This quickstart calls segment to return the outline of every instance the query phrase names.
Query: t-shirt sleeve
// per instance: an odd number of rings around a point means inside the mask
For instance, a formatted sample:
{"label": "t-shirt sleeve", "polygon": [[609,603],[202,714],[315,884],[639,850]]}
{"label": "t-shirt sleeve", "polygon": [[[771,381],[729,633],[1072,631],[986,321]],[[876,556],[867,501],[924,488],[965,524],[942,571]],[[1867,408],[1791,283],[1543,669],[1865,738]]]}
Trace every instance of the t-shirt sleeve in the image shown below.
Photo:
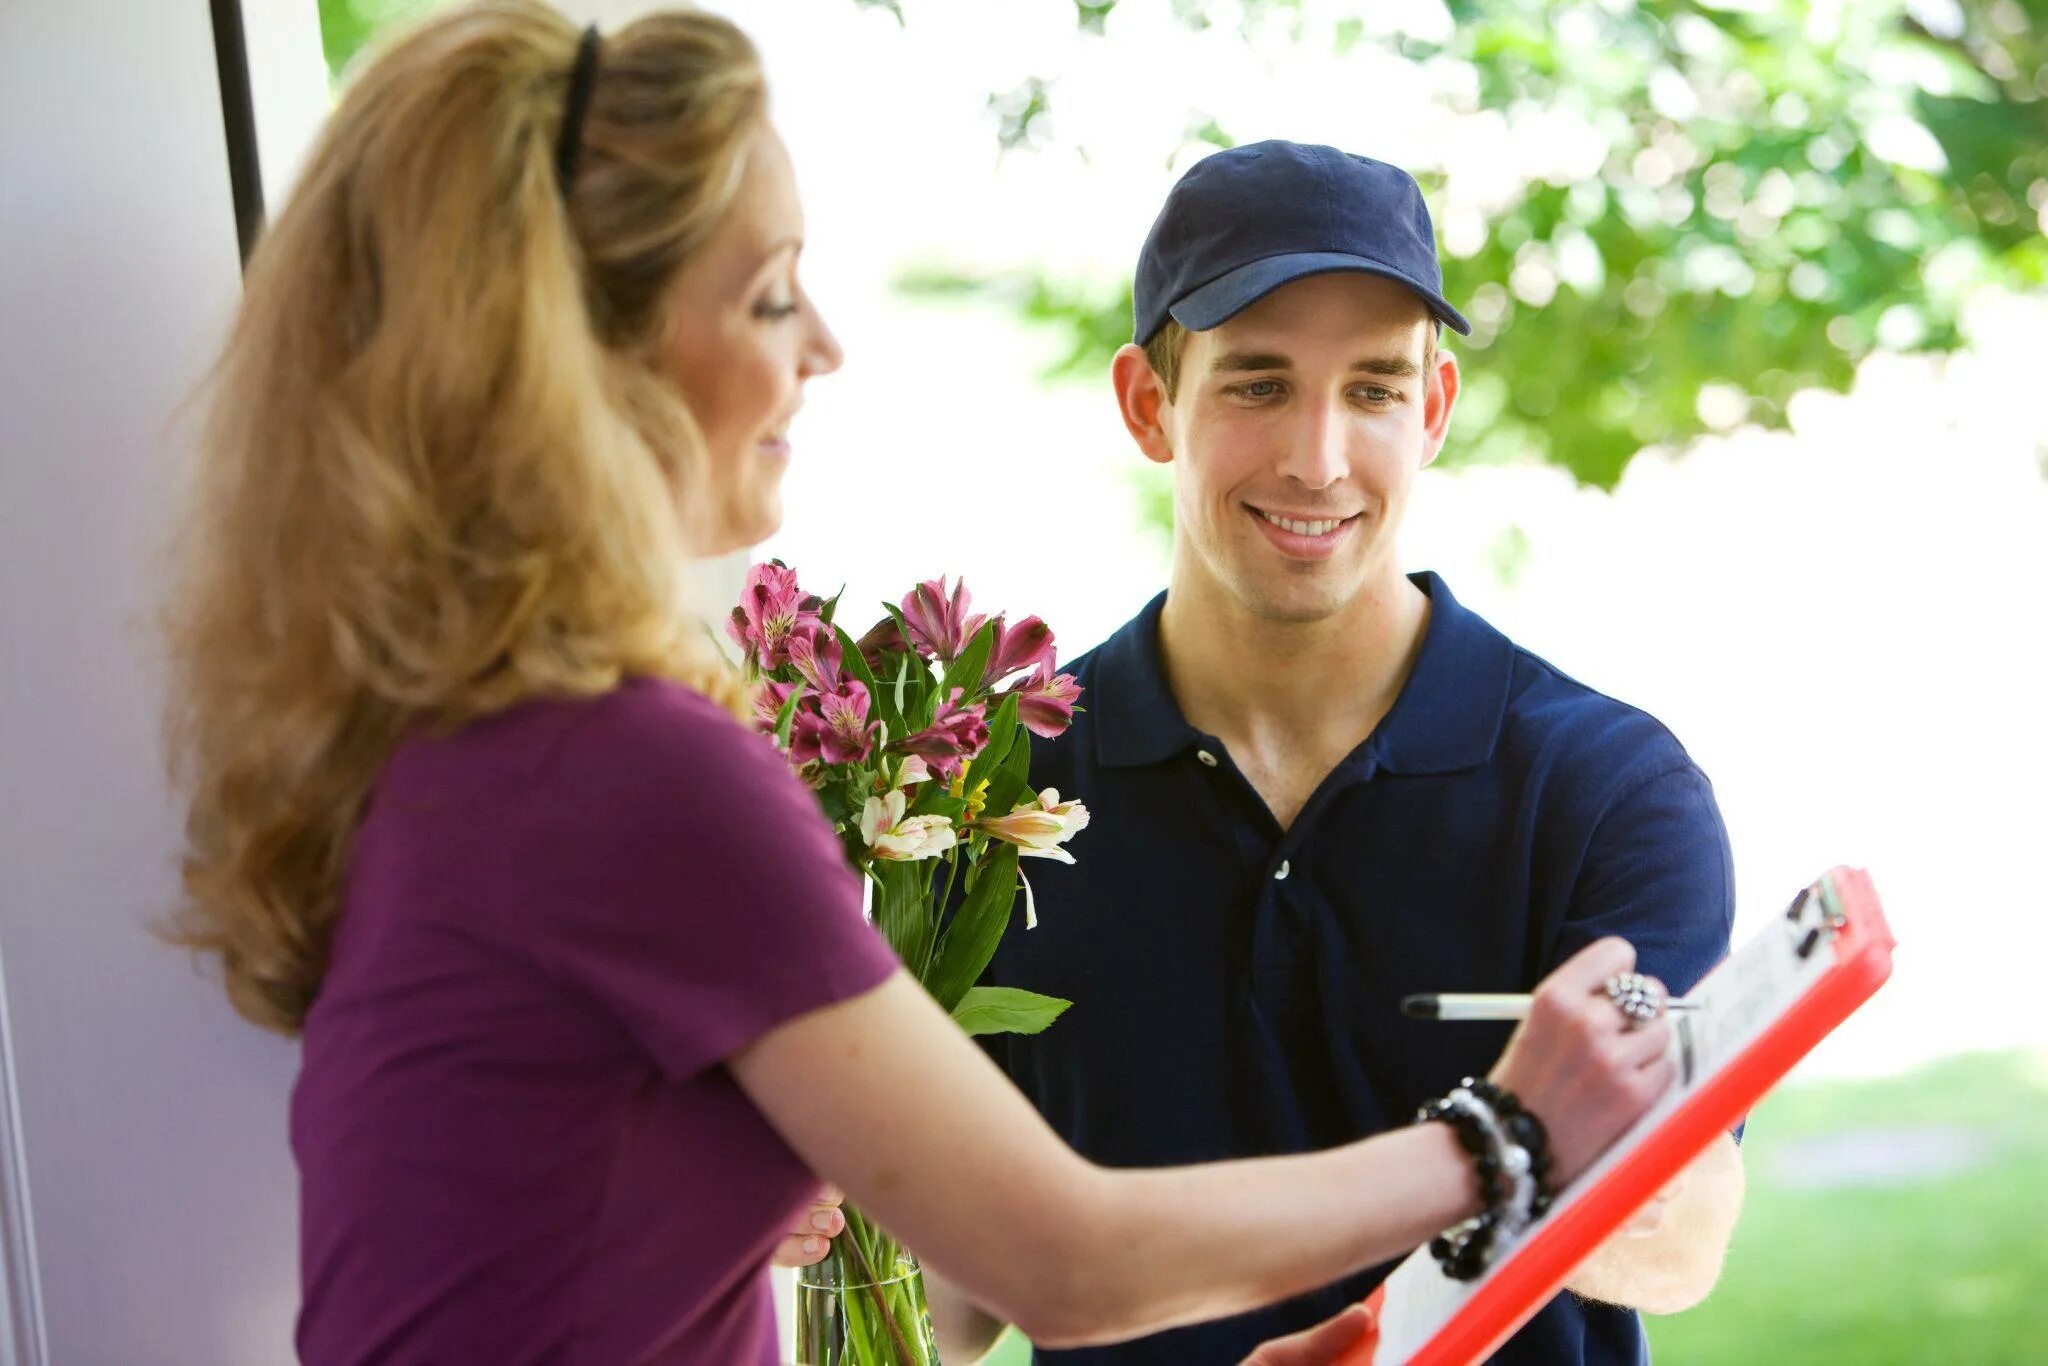
{"label": "t-shirt sleeve", "polygon": [[1612,934],[1627,939],[1636,949],[1638,971],[1659,978],[1674,996],[1683,995],[1728,954],[1734,907],[1732,859],[1726,829],[1707,778],[1693,763],[1683,762],[1625,790],[1602,814],[1587,845],[1550,968],[1564,961],[1588,944]]}
{"label": "t-shirt sleeve", "polygon": [[531,949],[546,970],[608,1011],[672,1079],[685,1079],[732,1055],[785,1021],[869,991],[895,972],[899,961],[862,915],[860,883],[817,804],[772,746],[693,693],[644,689],[566,734],[547,766],[562,808],[537,859],[527,907]]}

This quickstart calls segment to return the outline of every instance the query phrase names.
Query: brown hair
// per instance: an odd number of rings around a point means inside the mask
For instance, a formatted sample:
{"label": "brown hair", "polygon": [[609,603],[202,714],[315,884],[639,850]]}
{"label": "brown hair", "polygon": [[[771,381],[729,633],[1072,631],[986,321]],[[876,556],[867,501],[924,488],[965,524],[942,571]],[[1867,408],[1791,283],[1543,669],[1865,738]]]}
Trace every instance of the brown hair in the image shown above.
{"label": "brown hair", "polygon": [[555,152],[579,31],[537,0],[484,0],[438,12],[376,53],[354,78],[312,152],[290,202],[252,255],[241,309],[215,370],[166,617],[171,657],[168,739],[174,777],[187,797],[182,904],[167,935],[221,957],[229,999],[248,1020],[289,1034],[299,1029],[323,979],[350,849],[370,787],[400,737],[417,723],[447,728],[540,694],[594,696],[631,673],[676,679],[743,713],[740,689],[681,601],[702,452],[697,426],[654,360],[670,331],[671,283],[729,208],[767,97],[755,49],[731,23],[697,12],[651,14],[603,40],[576,177],[566,199],[556,183]]}

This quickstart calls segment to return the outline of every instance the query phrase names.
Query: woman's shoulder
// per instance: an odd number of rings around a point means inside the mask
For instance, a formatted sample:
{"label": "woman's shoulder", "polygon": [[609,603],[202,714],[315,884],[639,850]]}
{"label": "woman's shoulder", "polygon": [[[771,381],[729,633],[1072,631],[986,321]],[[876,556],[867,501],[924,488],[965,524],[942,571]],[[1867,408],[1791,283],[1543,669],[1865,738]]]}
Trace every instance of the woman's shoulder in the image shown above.
{"label": "woman's shoulder", "polygon": [[673,793],[680,781],[696,787],[705,777],[718,776],[726,787],[756,788],[794,781],[772,744],[707,695],[672,680],[635,676],[604,692],[588,696],[533,698],[450,731],[416,730],[396,750],[379,786],[414,799],[481,797],[493,790],[516,801],[523,794],[545,793],[554,801],[573,800],[579,790],[611,800],[637,792]]}
{"label": "woman's shoulder", "polygon": [[768,738],[739,720],[719,702],[677,681],[634,676],[607,693],[566,704],[566,714],[538,760],[546,775],[571,783],[595,777],[614,790],[647,782],[668,791],[677,780],[716,779],[727,788],[783,787],[795,781]]}

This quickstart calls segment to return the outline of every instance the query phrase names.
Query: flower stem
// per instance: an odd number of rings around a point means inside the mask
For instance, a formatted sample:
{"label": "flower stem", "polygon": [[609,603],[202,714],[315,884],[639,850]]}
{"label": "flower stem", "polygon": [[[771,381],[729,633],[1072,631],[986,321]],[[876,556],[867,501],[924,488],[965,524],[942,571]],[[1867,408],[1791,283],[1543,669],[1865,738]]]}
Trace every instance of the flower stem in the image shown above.
{"label": "flower stem", "polygon": [[841,1236],[845,1247],[849,1249],[856,1264],[856,1273],[865,1283],[865,1288],[872,1299],[896,1349],[898,1361],[908,1366],[915,1366],[916,1361],[886,1298],[878,1277],[863,1248],[851,1219],[848,1224]]}

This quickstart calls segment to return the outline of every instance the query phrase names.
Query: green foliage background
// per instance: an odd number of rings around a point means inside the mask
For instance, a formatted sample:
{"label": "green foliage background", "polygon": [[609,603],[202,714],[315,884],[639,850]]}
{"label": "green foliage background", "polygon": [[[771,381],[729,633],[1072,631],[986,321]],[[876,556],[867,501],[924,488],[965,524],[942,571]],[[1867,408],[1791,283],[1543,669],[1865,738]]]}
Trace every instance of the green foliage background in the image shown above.
{"label": "green foliage background", "polygon": [[[1447,0],[1451,35],[1441,40],[1375,32],[1360,18],[1312,19],[1299,0],[1024,0],[1070,9],[1081,32],[1114,43],[1118,9],[1164,5],[1186,26],[1273,29],[1342,58],[1373,44],[1413,61],[1468,67],[1466,114],[1568,111],[1589,120],[1608,143],[1599,174],[1574,184],[1532,183],[1494,216],[1476,253],[1445,258],[1446,293],[1475,323],[1474,337],[1456,342],[1468,381],[1448,461],[1549,460],[1591,485],[1611,487],[1643,446],[1681,446],[1719,424],[1783,425],[1788,398],[1803,388],[1844,389],[1871,348],[1946,351],[1961,345],[1961,308],[1984,285],[2026,289],[2048,282],[2048,0],[1974,0],[1910,5],[1904,0]],[[1073,283],[1045,267],[969,266],[904,274],[907,291],[983,295],[1065,338],[1053,376],[1098,378],[1130,327],[1128,279]],[[1031,155],[1044,145],[1059,72],[1046,72],[988,97],[992,155]],[[330,65],[338,73],[379,26],[436,0],[319,0]],[[1888,161],[1872,149],[1873,130],[1917,122],[1938,149],[1939,170]],[[1182,143],[1230,146],[1229,131],[1197,113]],[[914,26],[923,0],[851,0]],[[1442,185],[1444,167],[1411,166],[1428,191]],[[1153,496],[1148,516],[1162,518],[1166,500]]]}
{"label": "green foliage background", "polygon": [[[1347,54],[1370,42],[1391,46],[1409,60],[1469,66],[1476,97],[1462,113],[1568,111],[1589,120],[1609,144],[1598,175],[1572,184],[1534,182],[1493,218],[1478,252],[1444,259],[1447,294],[1476,324],[1472,339],[1454,339],[1468,382],[1448,460],[1546,459],[1585,483],[1609,488],[1645,445],[1680,447],[1710,429],[1701,390],[1717,386],[1716,425],[1783,425],[1789,397],[1803,388],[1844,389],[1870,349],[1952,351],[1966,299],[1986,284],[2025,289],[2048,280],[2042,206],[2048,203],[2048,0],[1961,0],[1948,31],[1933,30],[1900,0],[1759,5],[1660,0],[1448,0],[1455,27],[1446,41],[1368,36],[1360,19],[1312,25],[1297,0],[1169,0],[1186,24],[1292,22],[1295,41]],[[982,272],[964,269],[906,275],[908,289],[1000,297],[1024,319],[1058,329],[1068,342],[1052,375],[1097,377],[1131,328],[1128,280],[1075,285],[1039,270]],[[1047,79],[990,98],[1001,146],[1028,150],[1053,99]],[[1871,149],[1872,131],[1917,122],[1938,149],[1939,171],[1887,161]],[[1111,35],[1118,0],[1071,0],[1083,30]],[[1198,116],[1183,143],[1231,144],[1229,132]],[[1442,168],[1411,166],[1428,192],[1442,185]]]}

